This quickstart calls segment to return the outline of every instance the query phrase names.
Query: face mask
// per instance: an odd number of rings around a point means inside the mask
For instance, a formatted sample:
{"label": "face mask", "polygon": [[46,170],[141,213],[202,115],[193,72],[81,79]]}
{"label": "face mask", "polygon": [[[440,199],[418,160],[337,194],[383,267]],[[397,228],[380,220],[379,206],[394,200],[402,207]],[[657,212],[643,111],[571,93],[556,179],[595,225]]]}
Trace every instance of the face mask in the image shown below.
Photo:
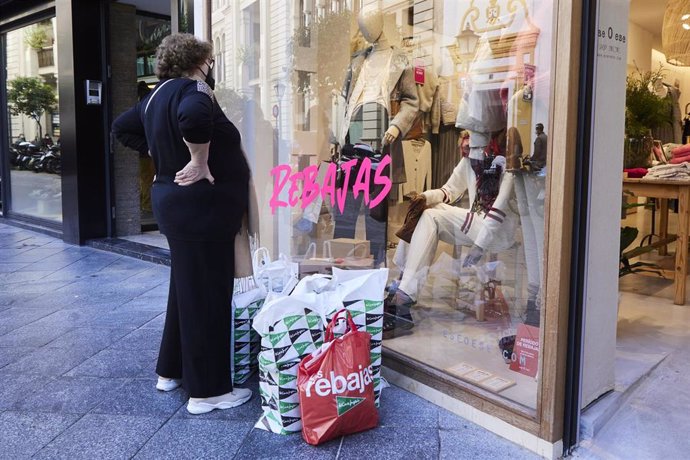
{"label": "face mask", "polygon": [[207,75],[206,73],[205,80],[205,81],[209,86],[213,91],[215,88],[215,80],[213,76],[211,71],[209,71]]}

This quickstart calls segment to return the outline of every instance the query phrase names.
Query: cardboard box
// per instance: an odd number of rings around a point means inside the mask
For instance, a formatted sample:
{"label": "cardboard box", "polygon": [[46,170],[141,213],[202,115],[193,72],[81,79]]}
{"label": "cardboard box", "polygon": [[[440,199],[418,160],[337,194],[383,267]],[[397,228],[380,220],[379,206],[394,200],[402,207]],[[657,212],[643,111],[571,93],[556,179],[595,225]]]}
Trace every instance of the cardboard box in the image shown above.
{"label": "cardboard box", "polygon": [[299,262],[299,277],[301,278],[304,276],[314,274],[332,274],[332,268],[335,262],[324,259],[306,259]]}
{"label": "cardboard box", "polygon": [[370,256],[370,245],[369,241],[349,238],[338,238],[325,241],[324,244],[324,257],[330,257],[335,259],[356,258],[366,258]]}
{"label": "cardboard box", "polygon": [[324,259],[315,258],[305,259],[299,262],[299,277],[314,274],[332,274],[332,268],[335,267],[343,269],[370,269],[374,268],[374,262],[373,257],[365,257],[363,258]]}

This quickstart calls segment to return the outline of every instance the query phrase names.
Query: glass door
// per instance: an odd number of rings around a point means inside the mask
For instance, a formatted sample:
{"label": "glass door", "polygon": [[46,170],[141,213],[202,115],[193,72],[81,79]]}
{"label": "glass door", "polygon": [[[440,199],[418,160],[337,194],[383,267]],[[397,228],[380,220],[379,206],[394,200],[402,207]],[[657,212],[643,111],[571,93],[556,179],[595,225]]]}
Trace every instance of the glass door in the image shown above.
{"label": "glass door", "polygon": [[[62,223],[62,189],[58,88],[56,26],[55,17],[10,31],[5,35],[6,83],[8,128],[5,140],[8,144],[8,161],[3,163],[10,169],[4,176],[10,183],[3,188],[11,195],[11,212],[23,216]],[[3,205],[3,212],[7,211]]]}

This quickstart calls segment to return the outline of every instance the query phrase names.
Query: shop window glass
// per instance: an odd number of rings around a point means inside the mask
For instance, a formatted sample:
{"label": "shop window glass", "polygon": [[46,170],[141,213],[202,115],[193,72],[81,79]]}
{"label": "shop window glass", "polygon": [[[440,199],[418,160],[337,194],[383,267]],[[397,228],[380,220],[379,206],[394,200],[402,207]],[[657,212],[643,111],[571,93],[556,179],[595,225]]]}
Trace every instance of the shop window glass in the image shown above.
{"label": "shop window glass", "polygon": [[137,76],[140,81],[145,80],[149,82],[155,81],[155,53],[157,47],[165,36],[169,35],[171,31],[170,19],[151,16],[141,12],[136,15],[137,26],[138,32],[136,44],[137,60]]}
{"label": "shop window glass", "polygon": [[[398,320],[385,330],[384,347],[480,388],[483,393],[510,400],[530,410],[536,409],[543,290],[545,190],[553,32],[553,0],[465,0],[389,1],[377,2],[345,1],[253,2],[238,12],[229,6],[212,10],[212,36],[226,33],[227,60],[216,93],[222,107],[241,132],[257,189],[261,218],[261,245],[268,247],[275,259],[282,253],[299,263],[300,273],[327,272],[333,266],[350,269],[388,267],[391,299],[397,306]],[[341,201],[324,194],[309,194],[314,187],[297,174],[309,167],[318,171],[313,182],[321,189],[331,164],[338,170],[335,188]],[[348,160],[354,160],[349,178],[345,176]]]}
{"label": "shop window glass", "polygon": [[15,213],[58,222],[62,222],[61,164],[57,61],[58,57],[54,18],[8,32],[6,36],[6,56],[8,107],[8,135],[9,149],[11,210]]}

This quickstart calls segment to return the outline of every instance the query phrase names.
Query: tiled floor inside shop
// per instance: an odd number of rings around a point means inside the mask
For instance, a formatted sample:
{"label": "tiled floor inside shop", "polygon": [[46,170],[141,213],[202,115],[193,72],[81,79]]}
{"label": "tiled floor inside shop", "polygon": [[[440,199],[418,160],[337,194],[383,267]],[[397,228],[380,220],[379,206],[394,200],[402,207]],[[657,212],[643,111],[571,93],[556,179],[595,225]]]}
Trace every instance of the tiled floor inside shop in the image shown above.
{"label": "tiled floor inside shop", "polygon": [[[574,457],[592,459],[645,458],[685,458],[690,447],[690,424],[686,408],[690,406],[690,349],[690,291],[686,295],[686,305],[674,305],[673,300],[675,291],[673,281],[656,276],[633,274],[620,278],[615,379],[615,390],[594,404],[612,404],[613,415],[593,433],[583,433],[583,440]],[[651,211],[639,210],[627,217],[623,224],[641,228],[639,240],[651,231]],[[668,262],[653,252],[643,257],[645,261],[664,263]],[[674,233],[677,227],[677,214],[671,213],[669,220],[669,232]],[[669,248],[671,263],[675,249],[674,244]],[[593,405],[588,410],[597,408]]]}

